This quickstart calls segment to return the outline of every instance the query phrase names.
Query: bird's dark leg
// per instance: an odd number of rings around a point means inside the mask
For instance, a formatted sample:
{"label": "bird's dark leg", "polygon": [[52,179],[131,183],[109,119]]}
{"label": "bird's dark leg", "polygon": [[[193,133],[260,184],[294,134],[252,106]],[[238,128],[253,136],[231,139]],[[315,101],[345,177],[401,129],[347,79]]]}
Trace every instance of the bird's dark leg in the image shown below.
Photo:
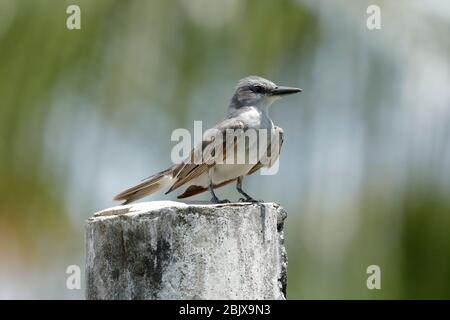
{"label": "bird's dark leg", "polygon": [[244,198],[240,198],[239,201],[244,202],[251,202],[253,203],[262,202],[264,201],[259,201],[254,199],[245,192],[242,189],[242,184],[243,178],[241,175],[237,180],[236,187],[237,191],[244,196]]}
{"label": "bird's dark leg", "polygon": [[224,203],[230,203],[230,201],[226,199],[220,200],[217,197],[214,192],[213,187],[212,181],[210,181],[209,184],[208,188],[212,196],[212,197],[210,201],[215,204]]}

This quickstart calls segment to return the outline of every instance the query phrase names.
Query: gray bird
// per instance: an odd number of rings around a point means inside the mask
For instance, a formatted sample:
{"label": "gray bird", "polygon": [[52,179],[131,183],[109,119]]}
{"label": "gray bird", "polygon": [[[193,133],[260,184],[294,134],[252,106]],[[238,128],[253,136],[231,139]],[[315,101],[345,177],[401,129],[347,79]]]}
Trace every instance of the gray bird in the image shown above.
{"label": "gray bird", "polygon": [[[269,107],[277,100],[286,95],[297,93],[303,90],[298,88],[279,86],[269,80],[256,76],[249,76],[239,81],[230,103],[226,117],[203,135],[201,143],[192,150],[190,157],[181,163],[173,165],[167,169],[148,178],[139,184],[126,190],[115,196],[114,200],[122,201],[126,204],[151,194],[163,188],[169,188],[166,194],[182,186],[187,187],[178,199],[189,197],[209,190],[212,196],[211,203],[218,203],[230,202],[227,200],[219,200],[213,190],[236,180],[236,189],[243,197],[239,201],[252,202],[258,202],[242,190],[243,177],[254,173],[263,167],[270,167],[274,164],[278,157],[283,137],[283,130],[279,127],[274,125],[268,114]],[[256,140],[247,138],[256,136],[247,134],[252,131],[258,132],[266,131],[267,135],[257,135]],[[256,154],[256,159],[250,160],[250,156]],[[245,161],[236,161],[241,155]],[[229,132],[234,132],[234,136],[229,136]],[[276,144],[278,148],[270,149]]]}

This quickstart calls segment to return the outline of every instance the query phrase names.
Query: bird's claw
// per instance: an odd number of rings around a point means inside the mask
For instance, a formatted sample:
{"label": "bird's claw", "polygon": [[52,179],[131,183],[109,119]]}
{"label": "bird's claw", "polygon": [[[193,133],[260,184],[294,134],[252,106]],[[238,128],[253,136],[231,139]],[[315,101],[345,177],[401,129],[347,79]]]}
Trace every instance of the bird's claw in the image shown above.
{"label": "bird's claw", "polygon": [[258,203],[265,202],[261,200],[257,200],[250,197],[246,197],[248,198],[241,198],[240,197],[239,202],[243,202]]}
{"label": "bird's claw", "polygon": [[216,204],[230,203],[231,202],[227,199],[220,200],[216,198],[212,198],[211,201],[211,203]]}

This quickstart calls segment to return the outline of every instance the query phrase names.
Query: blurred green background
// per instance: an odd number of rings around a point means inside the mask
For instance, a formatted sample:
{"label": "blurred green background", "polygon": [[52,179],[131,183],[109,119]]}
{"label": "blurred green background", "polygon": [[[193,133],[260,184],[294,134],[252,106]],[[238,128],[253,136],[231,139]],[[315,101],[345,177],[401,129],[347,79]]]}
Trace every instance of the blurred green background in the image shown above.
{"label": "blurred green background", "polygon": [[[253,176],[245,181],[250,195],[279,203],[289,212],[285,232],[289,260],[288,299],[327,298],[450,298],[450,2],[444,0],[362,1],[226,0],[149,1],[77,0],[0,0],[0,298],[84,298],[83,290],[66,290],[66,266],[74,264],[84,266],[84,221],[96,211],[116,204],[110,200],[115,193],[170,164],[171,131],[180,127],[192,129],[194,120],[204,120],[204,129],[223,117],[237,79],[254,73],[281,84],[303,87],[304,93],[277,103],[270,111],[275,122],[285,129],[285,140],[280,161],[280,171],[274,176]],[[382,30],[371,31],[366,28],[367,8],[371,3],[381,6]],[[366,289],[366,267],[373,264],[381,266],[382,290]],[[81,9],[81,30],[66,29],[67,5],[76,3]],[[232,187],[218,191],[221,196],[237,197]],[[176,196],[159,193],[146,200],[172,199]]]}

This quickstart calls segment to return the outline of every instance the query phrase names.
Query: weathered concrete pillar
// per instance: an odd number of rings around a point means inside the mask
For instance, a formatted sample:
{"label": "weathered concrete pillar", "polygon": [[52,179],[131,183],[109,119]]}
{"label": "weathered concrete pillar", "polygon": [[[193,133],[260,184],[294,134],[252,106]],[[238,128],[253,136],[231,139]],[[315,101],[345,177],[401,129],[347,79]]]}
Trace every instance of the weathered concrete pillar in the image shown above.
{"label": "weathered concrete pillar", "polygon": [[158,201],[114,207],[97,213],[86,222],[86,274],[88,299],[285,299],[287,272],[287,259],[283,241],[283,225],[286,214],[283,208],[274,203],[258,204],[243,204],[239,203],[215,205],[205,204],[187,204],[169,201]]}

